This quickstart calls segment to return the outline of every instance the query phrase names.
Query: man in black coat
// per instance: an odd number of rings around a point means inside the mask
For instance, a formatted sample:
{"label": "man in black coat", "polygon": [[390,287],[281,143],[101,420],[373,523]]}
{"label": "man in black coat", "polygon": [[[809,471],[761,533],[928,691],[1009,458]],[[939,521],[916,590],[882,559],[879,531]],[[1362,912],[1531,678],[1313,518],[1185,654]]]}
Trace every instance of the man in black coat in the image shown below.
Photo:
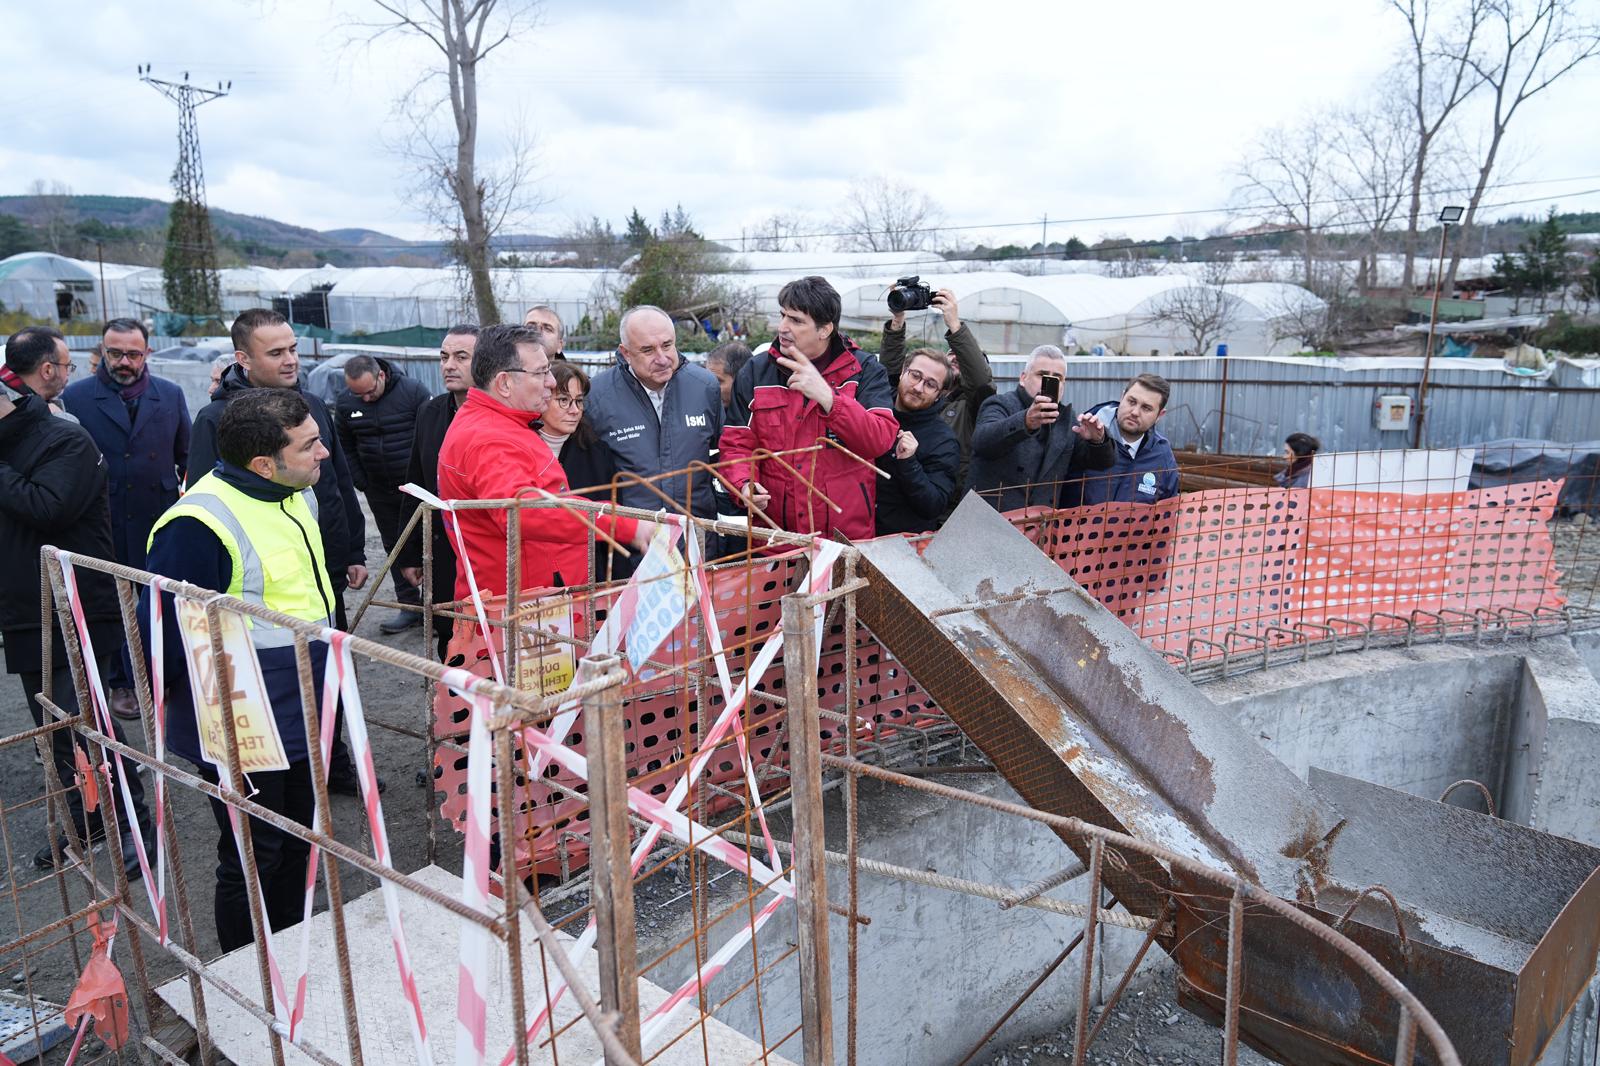
{"label": "man in black coat", "polygon": [[[309,406],[328,454],[315,487],[318,521],[330,581],[335,592],[334,605],[337,629],[348,628],[342,594],[345,588],[360,589],[368,578],[365,563],[365,521],[332,419],[322,401],[300,388],[297,338],[284,317],[271,309],[255,308],[240,313],[231,328],[236,363],[223,371],[213,401],[200,411],[193,421],[186,483],[190,486],[215,468],[220,458],[216,442],[217,426],[226,404],[234,397],[254,388],[281,388],[298,390]],[[330,763],[329,787],[342,794],[355,795],[358,785],[344,738],[342,716]]]}
{"label": "man in black coat", "polygon": [[[90,435],[73,422],[53,416],[45,400],[39,395],[23,395],[14,400],[0,395],[0,560],[0,629],[4,635],[6,671],[20,676],[35,726],[44,724],[44,711],[34,696],[44,688],[39,595],[41,578],[40,550],[45,544],[110,561],[113,557],[105,462]],[[115,587],[110,577],[80,568],[77,584],[97,662],[84,664],[107,678],[124,641]],[[53,761],[74,830],[80,839],[98,840],[104,833],[100,810],[86,815],[77,785],[73,732],[60,728],[51,734]],[[51,691],[53,702],[69,715],[78,714],[78,703],[60,624],[52,626]],[[154,838],[140,779],[134,774],[129,781],[140,829],[148,842]],[[123,828],[123,855],[131,877],[140,876],[129,826]],[[40,869],[51,869],[55,857],[48,844],[34,856]],[[124,813],[115,782],[112,794],[100,801],[116,803],[119,817]],[[124,740],[120,725],[112,721],[116,740]]]}
{"label": "man in black coat", "polygon": [[[339,393],[336,405],[336,425],[356,489],[366,494],[385,549],[391,552],[417,501],[400,493],[399,486],[405,483],[420,408],[431,398],[426,387],[386,359],[357,354],[343,366],[345,387]],[[418,588],[398,566],[391,571],[397,602],[413,605],[421,603]],[[385,634],[399,633],[421,623],[420,614],[402,609],[379,626]]]}
{"label": "man in black coat", "polygon": [[[296,337],[284,317],[273,310],[257,308],[240,313],[232,328],[236,364],[223,371],[214,399],[194,418],[186,483],[191,486],[217,464],[216,425],[228,400],[248,389],[267,387],[299,389],[299,363]],[[307,400],[329,454],[315,489],[319,524],[330,579],[336,592],[336,612],[339,628],[346,627],[341,593],[346,587],[360,589],[366,581],[365,552],[365,522],[332,418],[320,400],[300,390]]]}
{"label": "man in black coat", "polygon": [[[980,407],[973,438],[972,487],[1001,512],[1029,506],[1063,507],[1063,484],[1085,471],[1110,469],[1117,453],[1103,423],[1090,414],[1074,415],[1072,406],[1060,396],[1065,386],[1066,362],[1064,354],[1054,344],[1035,347],[1015,390],[987,398]],[[1052,377],[1057,399],[1051,399],[1044,379]]]}
{"label": "man in black coat", "polygon": [[955,432],[944,420],[943,401],[953,370],[949,356],[932,348],[912,350],[902,361],[896,384],[895,416],[901,428],[893,449],[878,459],[877,464],[888,477],[879,479],[875,516],[875,532],[879,535],[928,532],[939,528],[951,508],[961,460],[961,447]]}
{"label": "man in black coat", "polygon": [[[423,404],[417,415],[409,459],[407,480],[438,495],[438,457],[444,438],[472,383],[470,369],[479,329],[476,325],[453,326],[441,341],[440,360],[441,374],[446,391]],[[432,600],[435,604],[452,602],[455,598],[456,559],[442,513],[435,511],[431,516],[434,529],[432,540]],[[418,528],[407,541],[396,563],[413,586],[422,581],[423,546],[422,531]],[[434,628],[439,660],[445,660],[452,629],[450,619],[435,618]]]}
{"label": "man in black coat", "polygon": [[[155,376],[148,370],[148,329],[138,320],[123,318],[109,320],[103,328],[102,359],[92,376],[69,385],[61,396],[67,409],[91,435],[107,461],[115,561],[143,570],[150,531],[158,517],[178,499],[180,480],[186,472],[191,422],[183,391],[176,383]],[[140,717],[131,681],[118,666],[110,699],[114,715],[130,720]]]}
{"label": "man in black coat", "polygon": [[[955,434],[961,450],[961,459],[956,482],[945,517],[953,510],[967,485],[972,441],[979,409],[984,401],[997,393],[988,359],[970,328],[960,320],[956,297],[950,289],[940,289],[932,295],[930,308],[941,313],[946,327],[945,336],[952,362],[952,377],[942,393],[941,418]],[[896,310],[884,325],[880,360],[892,379],[897,379],[905,364],[906,312]]]}

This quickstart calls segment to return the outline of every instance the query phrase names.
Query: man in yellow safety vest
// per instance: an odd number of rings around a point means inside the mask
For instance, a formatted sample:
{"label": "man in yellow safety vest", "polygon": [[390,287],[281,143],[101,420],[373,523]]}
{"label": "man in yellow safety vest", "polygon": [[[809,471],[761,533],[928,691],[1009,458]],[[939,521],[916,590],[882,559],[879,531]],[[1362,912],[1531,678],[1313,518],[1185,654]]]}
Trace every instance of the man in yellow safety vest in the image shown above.
{"label": "man in yellow safety vest", "polygon": [[[152,572],[211,589],[307,622],[333,625],[334,592],[327,575],[312,489],[327,453],[306,400],[292,389],[256,389],[237,396],[222,413],[216,434],[221,462],[157,520],[150,539],[147,566]],[[314,796],[292,629],[247,617],[242,626],[261,666],[261,687],[253,692],[235,664],[232,698],[241,769],[249,776],[248,792],[255,801],[308,827],[313,822]],[[219,727],[218,695],[192,691],[190,668],[211,661],[203,649],[193,664],[186,659],[183,610],[164,594],[165,676],[171,685],[167,717],[168,748],[197,765],[205,779],[217,784],[229,757]],[[256,871],[272,929],[300,921],[309,844],[260,820],[250,820]],[[218,938],[224,952],[254,940],[245,875],[225,805],[212,801],[220,832],[215,907]],[[310,642],[313,685],[320,691],[327,644]],[[202,648],[206,635],[193,607],[188,607],[189,649]],[[264,698],[271,713],[241,713],[253,698]],[[140,604],[140,625],[149,634],[149,589]]]}

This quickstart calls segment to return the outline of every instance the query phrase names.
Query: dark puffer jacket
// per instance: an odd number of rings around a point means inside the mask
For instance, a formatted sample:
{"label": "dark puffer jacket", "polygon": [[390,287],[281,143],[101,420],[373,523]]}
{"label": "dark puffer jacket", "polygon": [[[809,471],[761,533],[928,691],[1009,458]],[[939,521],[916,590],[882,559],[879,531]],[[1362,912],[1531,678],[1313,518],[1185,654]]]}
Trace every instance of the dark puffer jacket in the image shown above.
{"label": "dark puffer jacket", "polygon": [[[301,389],[320,431],[321,441],[331,454],[322,462],[320,476],[314,490],[318,506],[318,518],[329,575],[336,592],[347,588],[346,567],[365,564],[365,528],[364,517],[331,416],[321,400]],[[225,368],[212,402],[198,413],[193,424],[186,481],[189,486],[214,469],[219,459],[215,430],[228,400],[256,386],[249,383],[242,366],[235,364]]]}
{"label": "dark puffer jacket", "polygon": [[377,362],[386,382],[383,394],[373,403],[365,403],[346,388],[339,389],[335,412],[337,429],[355,487],[364,493],[370,485],[382,488],[394,488],[406,482],[419,409],[431,398],[428,388],[386,359],[378,358]]}
{"label": "dark puffer jacket", "polygon": [[[107,560],[114,560],[107,486],[107,467],[95,442],[77,422],[56,417],[36,394],[18,397],[14,411],[0,420],[0,560],[0,630],[4,633],[7,671],[14,673],[41,671],[40,550],[44,544]],[[122,645],[120,614],[111,578],[79,569],[78,584],[96,653],[103,656]],[[66,662],[59,624],[53,633],[54,663]]]}
{"label": "dark puffer jacket", "polygon": [[1024,420],[1033,398],[1020,385],[1009,392],[990,397],[981,405],[974,437],[970,485],[1002,513],[1027,506],[1064,507],[1068,481],[1088,470],[1109,470],[1117,454],[1110,436],[1095,444],[1083,440],[1071,431],[1076,418],[1071,404],[1062,404],[1057,422],[1029,431]]}

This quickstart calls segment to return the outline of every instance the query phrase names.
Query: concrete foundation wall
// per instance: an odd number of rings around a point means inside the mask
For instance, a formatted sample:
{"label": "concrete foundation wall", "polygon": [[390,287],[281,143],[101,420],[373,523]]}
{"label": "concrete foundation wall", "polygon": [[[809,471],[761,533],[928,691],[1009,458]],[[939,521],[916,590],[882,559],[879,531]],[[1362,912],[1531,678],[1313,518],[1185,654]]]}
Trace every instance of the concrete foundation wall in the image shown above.
{"label": "concrete foundation wall", "polygon": [[[1261,743],[1303,779],[1312,765],[1435,800],[1454,781],[1469,779],[1484,782],[1499,797],[1507,733],[1519,701],[1523,672],[1521,650],[1426,645],[1412,650],[1384,650],[1327,657],[1208,684],[1203,689],[1214,702],[1227,706]],[[1451,800],[1468,807],[1482,804],[1461,790]]]}
{"label": "concrete foundation wall", "polygon": [[[1600,760],[1600,633],[1526,643],[1430,646],[1332,656],[1204,685],[1204,694],[1233,711],[1259,741],[1303,779],[1313,765],[1435,800],[1451,782],[1468,778],[1486,783],[1506,818],[1600,845],[1600,798],[1592,787]],[[859,931],[858,1061],[894,1065],[957,1063],[1080,929],[1077,920],[1030,910],[1002,911],[991,901],[861,873],[859,909],[873,921]],[[1054,835],[1039,825],[975,807],[868,781],[861,784],[861,856],[978,881],[1021,887],[1069,864],[1074,856]],[[798,971],[791,958],[761,975],[762,1014],[750,989],[719,1010],[718,1017],[739,1031],[773,1041],[799,1021]],[[1075,955],[1059,968],[999,1033],[995,1046],[1061,1028],[1075,1016],[1082,957]],[[1143,937],[1134,931],[1106,928],[1098,948],[1090,1000],[1098,1005],[1110,993]],[[641,902],[641,959],[652,959],[692,932],[686,901],[653,910]],[[836,916],[831,923],[836,1058],[844,1059],[847,1007],[845,922]],[[761,934],[763,969],[795,941],[795,911],[786,906]],[[1575,1047],[1592,1040],[1598,1015],[1592,998],[1573,1013],[1554,1044]],[[672,988],[693,972],[693,951],[685,946],[650,973],[652,981]],[[713,1002],[752,979],[752,956],[745,950],[712,987]],[[966,774],[946,780],[981,794],[1018,801],[997,776]],[[843,811],[837,791],[828,799],[829,849],[845,850]],[[830,898],[842,905],[847,899],[843,870],[828,867]],[[714,914],[744,885],[730,876],[718,884]],[[737,930],[731,917],[712,929],[712,950]],[[1553,1048],[1543,1063],[1594,1066]],[[1050,894],[1082,903],[1083,879]],[[1475,790],[1460,789],[1450,802],[1482,809]],[[798,1036],[780,1050],[798,1058]],[[778,820],[773,833],[787,840],[788,825]]]}

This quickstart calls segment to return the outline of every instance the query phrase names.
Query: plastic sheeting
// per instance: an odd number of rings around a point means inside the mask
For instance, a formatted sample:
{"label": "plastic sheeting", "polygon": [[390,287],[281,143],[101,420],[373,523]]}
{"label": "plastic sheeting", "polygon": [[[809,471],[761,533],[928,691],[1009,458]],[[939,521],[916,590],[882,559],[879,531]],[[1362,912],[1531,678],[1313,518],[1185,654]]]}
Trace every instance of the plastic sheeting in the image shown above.
{"label": "plastic sheeting", "polygon": [[1562,515],[1582,513],[1600,516],[1600,440],[1570,444],[1528,439],[1501,439],[1478,446],[1469,484],[1473,488],[1509,485],[1538,481],[1559,481],[1562,485],[1555,512]]}

